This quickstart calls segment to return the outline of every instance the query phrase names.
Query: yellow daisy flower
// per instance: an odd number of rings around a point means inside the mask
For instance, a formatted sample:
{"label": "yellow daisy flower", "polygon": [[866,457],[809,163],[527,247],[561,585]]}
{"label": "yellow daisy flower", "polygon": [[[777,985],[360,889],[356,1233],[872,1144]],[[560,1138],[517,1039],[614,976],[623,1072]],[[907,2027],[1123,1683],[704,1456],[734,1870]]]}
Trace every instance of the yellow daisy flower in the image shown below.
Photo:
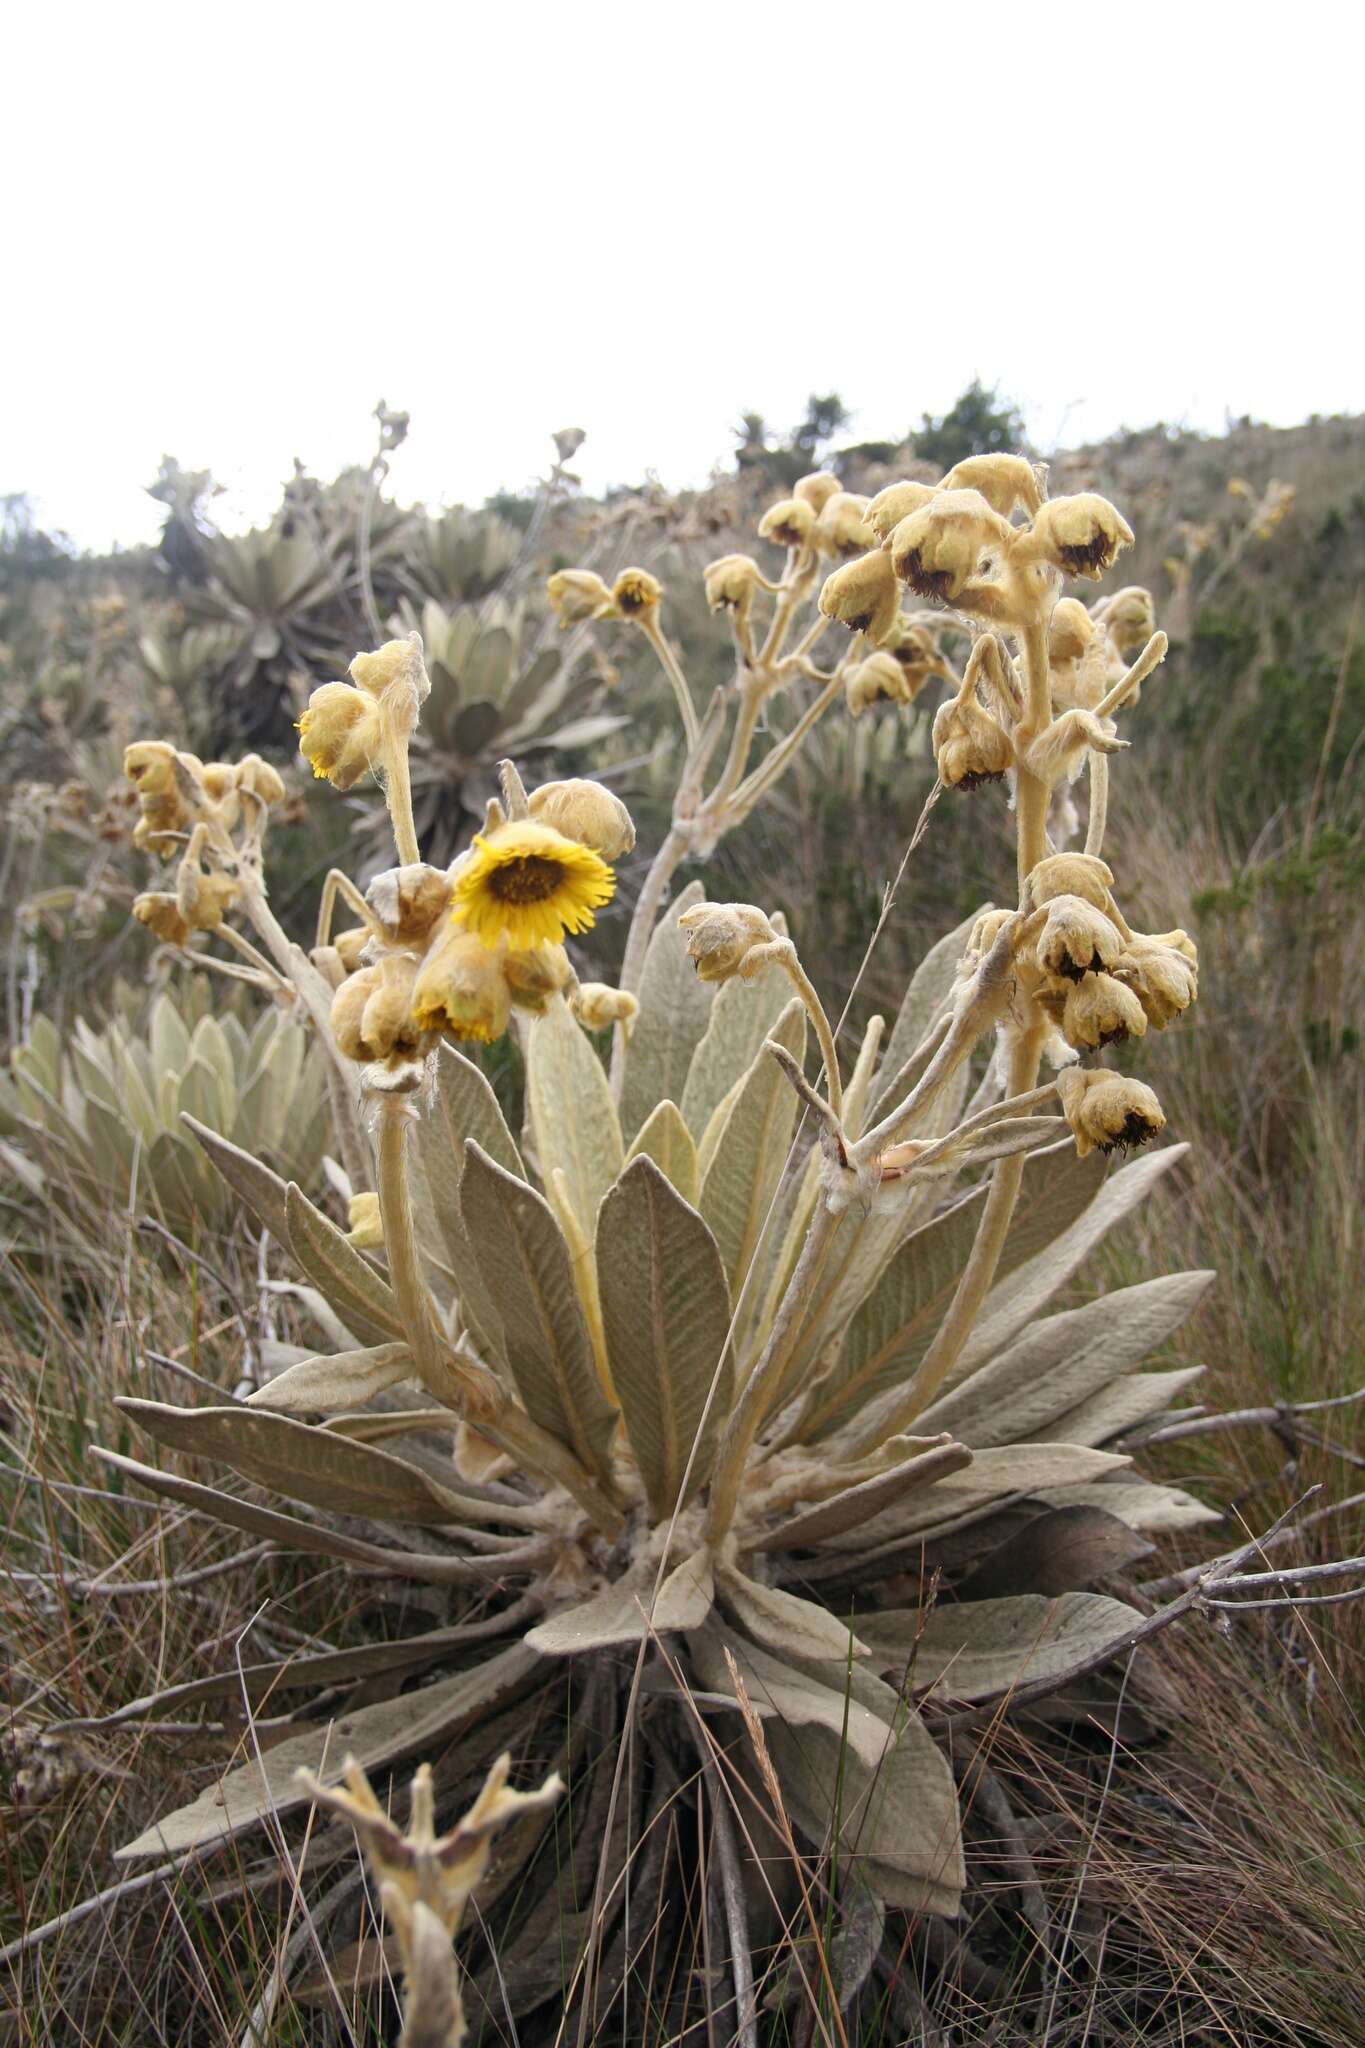
{"label": "yellow daisy flower", "polygon": [[541,944],[558,945],[566,932],[579,933],[594,925],[593,912],[611,899],[615,886],[614,873],[598,854],[545,825],[530,820],[500,825],[489,833],[476,836],[469,855],[458,865],[453,878],[452,918],[492,948],[504,935],[513,951],[524,951]]}

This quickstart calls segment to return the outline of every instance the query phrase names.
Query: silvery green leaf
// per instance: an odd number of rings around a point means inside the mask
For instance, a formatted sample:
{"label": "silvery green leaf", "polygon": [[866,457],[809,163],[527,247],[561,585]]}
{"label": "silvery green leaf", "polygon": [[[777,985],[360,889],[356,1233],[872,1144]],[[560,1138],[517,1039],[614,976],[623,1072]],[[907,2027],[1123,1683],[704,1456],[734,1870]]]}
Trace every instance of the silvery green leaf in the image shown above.
{"label": "silvery green leaf", "polygon": [[926,1615],[916,1609],[884,1610],[871,1617],[864,1631],[880,1667],[902,1675],[909,1664],[913,1690],[962,1701],[977,1701],[1008,1692],[1023,1683],[1063,1676],[1077,1664],[1120,1646],[1143,1618],[1137,1610],[1111,1597],[1084,1592],[1069,1592],[1052,1599],[1032,1594],[937,1605]]}
{"label": "silvery green leaf", "polygon": [[365,1404],[377,1394],[413,1375],[412,1357],[405,1343],[398,1342],[372,1348],[336,1354],[311,1356],[273,1377],[248,1397],[247,1406],[287,1413],[329,1415]]}
{"label": "silvery green leaf", "polygon": [[121,1396],[118,1407],[159,1442],[189,1454],[226,1464],[252,1482],[288,1498],[340,1513],[435,1527],[470,1519],[482,1522],[499,1518],[489,1504],[443,1487],[406,1460],[282,1415],[236,1406],[191,1409]]}
{"label": "silvery green leaf", "polygon": [[621,1171],[624,1154],[620,1124],[602,1064],[562,999],[557,997],[531,1025],[526,1075],[526,1101],[542,1182],[547,1185],[555,1169],[564,1173],[568,1199],[585,1235],[591,1238],[600,1201]]}
{"label": "silvery green leaf", "polygon": [[[700,1210],[717,1238],[734,1298],[738,1299],[770,1210],[785,1163],[798,1110],[797,1097],[774,1059],[765,1052],[760,1055],[741,1084],[703,1178]],[[806,1047],[806,1012],[798,997],[788,1004],[769,1035],[800,1063]]]}
{"label": "silvery green leaf", "polygon": [[717,1570],[717,1589],[722,1606],[752,1641],[770,1650],[816,1661],[839,1661],[867,1655],[865,1647],[846,1625],[826,1608],[782,1590],[762,1584],[729,1566]]}
{"label": "silvery green leaf", "polygon": [[967,1344],[944,1390],[949,1391],[1002,1349],[1038,1315],[1110,1229],[1145,1199],[1155,1185],[1190,1149],[1182,1143],[1146,1155],[1107,1175],[1092,1199],[1056,1238],[1008,1275],[1008,1285],[997,1284],[986,1301]]}
{"label": "silvery green leaf", "polygon": [[888,1721],[851,1694],[837,1665],[825,1665],[822,1679],[759,1646],[738,1633],[713,1624],[690,1639],[691,1660],[698,1679],[708,1692],[732,1699],[737,1698],[726,1660],[727,1650],[734,1660],[753,1707],[761,1718],[793,1726],[826,1728],[846,1740],[850,1751],[873,1769],[883,1761],[896,1740]]}
{"label": "silvery green leaf", "polygon": [[1042,1439],[1094,1445],[1103,1444],[1159,1416],[1169,1407],[1176,1394],[1202,1374],[1204,1367],[1196,1366],[1166,1372],[1125,1375],[1080,1402],[1039,1433]]}
{"label": "silvery green leaf", "polygon": [[699,1198],[700,1177],[696,1147],[691,1134],[676,1104],[666,1100],[660,1102],[641,1127],[627,1154],[627,1163],[640,1156],[651,1158],[685,1201],[696,1208]]}
{"label": "silvery green leaf", "polygon": [[308,1802],[308,1794],[295,1783],[295,1772],[304,1767],[331,1779],[339,1775],[345,1757],[353,1756],[368,1772],[397,1759],[448,1745],[505,1699],[525,1689],[540,1660],[519,1643],[474,1668],[410,1694],[358,1708],[286,1739],[210,1785],[193,1801],[162,1818],[131,1843],[115,1852],[118,1860],[204,1850],[235,1835],[267,1816],[278,1817]]}
{"label": "silvery green leaf", "polygon": [[1124,1522],[1129,1528],[1143,1532],[1164,1533],[1221,1520],[1221,1514],[1180,1489],[1153,1484],[1127,1475],[1122,1482],[1084,1483],[1039,1487],[1033,1496],[1044,1505],[1059,1507],[1096,1506]]}
{"label": "silvery green leaf", "polygon": [[629,1041],[621,1100],[621,1128],[628,1138],[633,1136],[660,1099],[681,1100],[693,1055],[709,1023],[714,993],[712,986],[700,981],[686,953],[686,940],[676,921],[684,911],[704,899],[702,886],[694,881],[666,909],[650,940],[638,991],[640,1008]]}
{"label": "silvery green leaf", "polygon": [[[803,1407],[800,1428],[805,1439],[824,1438],[851,1420],[870,1400],[909,1381],[924,1354],[952,1298],[974,1241],[985,1192],[983,1187],[907,1236],[850,1322],[844,1342],[823,1379],[814,1386]],[[1104,1177],[1105,1161],[1097,1152],[1079,1161],[1071,1141],[1027,1160],[1018,1203],[997,1271],[1002,1281],[1066,1229],[1094,1197]]]}
{"label": "silvery green leaf", "polygon": [[583,1466],[610,1482],[610,1447],[616,1415],[601,1388],[564,1238],[548,1205],[535,1190],[496,1164],[471,1141],[461,1189],[461,1204],[474,1253],[487,1291],[499,1306],[508,1366],[530,1417],[576,1453]]}
{"label": "silvery green leaf", "polygon": [[671,1631],[691,1631],[702,1627],[713,1605],[714,1593],[710,1555],[703,1550],[686,1559],[663,1579],[657,1602],[653,1602],[654,1569],[639,1568],[588,1601],[559,1611],[527,1632],[527,1646],[545,1656],[567,1656],[629,1643]]}
{"label": "silvery green leaf", "polygon": [[975,1447],[1033,1440],[1066,1412],[1124,1374],[1181,1326],[1216,1277],[1210,1270],[1168,1275],[1106,1294],[1079,1309],[1040,1320],[1006,1350],[922,1415],[919,1426],[929,1430],[947,1430]]}
{"label": "silvery green leaf", "polygon": [[937,1484],[951,1474],[965,1469],[973,1460],[973,1453],[961,1444],[948,1441],[923,1450],[890,1469],[833,1494],[772,1530],[759,1545],[764,1550],[807,1548],[867,1526],[876,1515]]}
{"label": "silvery green leaf", "polygon": [[348,1327],[365,1344],[375,1345],[404,1337],[401,1318],[391,1289],[329,1219],[306,1197],[296,1183],[289,1183],[286,1198],[287,1239],[297,1261]]}
{"label": "silvery green leaf", "polygon": [[747,1073],[761,1053],[763,1043],[789,999],[791,983],[783,973],[770,969],[747,981],[737,977],[717,987],[705,1031],[692,1056],[681,1098],[681,1113],[695,1139],[699,1142],[718,1103]]}
{"label": "silvery green leaf", "polygon": [[730,1414],[733,1368],[726,1345],[730,1321],[730,1298],[716,1241],[700,1214],[685,1201],[650,1158],[637,1157],[603,1201],[598,1215],[596,1244],[599,1293],[611,1374],[629,1441],[644,1482],[653,1519],[662,1520],[695,1494],[708,1476],[718,1434]]}
{"label": "silvery green leaf", "polygon": [[854,1552],[894,1540],[904,1540],[917,1533],[955,1527],[998,1507],[1003,1500],[1023,1496],[1045,1498],[1043,1489],[1090,1482],[1126,1468],[1130,1461],[1124,1456],[1072,1444],[1011,1443],[1003,1447],[975,1450],[970,1465],[943,1473],[929,1490],[915,1493],[850,1530],[829,1533],[824,1540],[829,1549]]}

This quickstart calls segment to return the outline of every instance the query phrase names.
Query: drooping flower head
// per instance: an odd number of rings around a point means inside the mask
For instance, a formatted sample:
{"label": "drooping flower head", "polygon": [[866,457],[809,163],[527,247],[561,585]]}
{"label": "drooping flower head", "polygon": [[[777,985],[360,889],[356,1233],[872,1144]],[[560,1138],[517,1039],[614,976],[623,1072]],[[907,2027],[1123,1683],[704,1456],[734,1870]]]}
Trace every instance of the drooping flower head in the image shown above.
{"label": "drooping flower head", "polygon": [[594,911],[610,900],[616,886],[613,872],[599,854],[534,819],[503,824],[475,837],[472,848],[453,873],[453,921],[476,934],[488,948],[505,937],[513,950],[524,951],[541,944],[557,945],[567,933],[587,931],[595,922]]}
{"label": "drooping flower head", "polygon": [[490,1043],[504,1035],[510,1022],[511,994],[505,972],[505,954],[502,948],[490,948],[471,932],[452,925],[435,941],[418,971],[411,992],[412,1021],[421,1032],[443,1032],[455,1038]]}

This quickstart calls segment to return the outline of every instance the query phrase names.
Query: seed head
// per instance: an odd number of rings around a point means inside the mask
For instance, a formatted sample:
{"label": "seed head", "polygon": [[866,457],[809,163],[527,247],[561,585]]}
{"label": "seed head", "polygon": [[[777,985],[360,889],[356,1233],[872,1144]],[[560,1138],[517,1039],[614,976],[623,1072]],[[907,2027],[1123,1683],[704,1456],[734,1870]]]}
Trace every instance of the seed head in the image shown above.
{"label": "seed head", "polygon": [[1184,941],[1189,953],[1161,940],[1136,934],[1128,940],[1112,969],[1113,977],[1137,997],[1149,1024],[1160,1031],[1188,1009],[1197,997],[1197,956],[1192,942],[1182,933],[1171,935]]}
{"label": "seed head", "polygon": [[847,707],[851,716],[857,719],[870,706],[883,701],[904,705],[911,704],[924,679],[922,673],[917,682],[912,682],[911,671],[889,652],[877,651],[846,674],[844,685]]}
{"label": "seed head", "polygon": [[758,527],[759,537],[790,548],[802,547],[809,542],[814,528],[816,512],[807,499],[793,497],[776,502],[763,514]]}
{"label": "seed head", "polygon": [[1045,924],[1034,946],[1037,964],[1046,974],[1078,982],[1085,976],[1112,968],[1123,950],[1123,940],[1115,924],[1095,906],[1078,895],[1058,894],[1049,899]]}
{"label": "seed head", "polygon": [[592,619],[610,618],[618,616],[616,605],[609,587],[596,572],[582,570],[563,570],[549,576],[546,587],[549,601],[562,629]]}
{"label": "seed head", "polygon": [[1012,545],[1013,529],[976,490],[938,491],[927,504],[898,523],[887,543],[895,573],[919,594],[953,604],[990,561],[997,559]]}
{"label": "seed head", "polygon": [[812,536],[819,553],[838,559],[848,560],[878,546],[878,538],[865,517],[870,502],[866,497],[840,490],[830,495],[819,512]]}
{"label": "seed head", "polygon": [[1091,1050],[1146,1034],[1147,1020],[1140,1002],[1130,989],[1105,972],[1088,973],[1067,988],[1062,1015],[1062,1032],[1068,1043],[1081,1050]]}
{"label": "seed head", "polygon": [[1037,513],[1043,501],[1039,471],[1025,457],[1009,454],[984,454],[967,458],[958,464],[943,478],[939,488],[943,492],[966,490],[978,492],[997,513],[1007,518],[1018,508],[1030,519]]}
{"label": "seed head", "polygon": [[622,571],[612,586],[611,597],[618,611],[623,617],[639,619],[656,613],[663,597],[663,587],[655,577],[644,569],[633,567]]}
{"label": "seed head", "polygon": [[1050,500],[1042,506],[1034,520],[1029,538],[1032,552],[1068,574],[1096,580],[1111,566],[1122,548],[1133,545],[1134,535],[1114,506],[1098,494],[1084,493]]}
{"label": "seed head", "polygon": [[1014,764],[1014,747],[1000,722],[980,704],[973,690],[941,705],[935,717],[931,736],[939,775],[946,786],[970,790],[988,781],[1001,779]]}
{"label": "seed head", "polygon": [[1056,1085],[1063,1112],[1075,1136],[1078,1156],[1083,1157],[1096,1150],[1106,1153],[1143,1144],[1158,1134],[1167,1122],[1155,1092],[1145,1084],[1111,1072],[1070,1067],[1059,1073]]}
{"label": "seed head", "polygon": [[132,915],[151,930],[157,938],[168,944],[182,947],[188,943],[191,927],[180,911],[176,895],[164,892],[146,892],[135,897],[132,906]]}
{"label": "seed head", "polygon": [[886,542],[894,529],[900,522],[929,503],[935,494],[932,486],[908,480],[886,486],[872,498],[865,515],[866,521],[881,542]]}
{"label": "seed head", "polygon": [[828,472],[820,471],[802,476],[793,486],[792,494],[795,499],[810,506],[813,512],[818,516],[833,497],[840,493],[842,488],[837,477]]}
{"label": "seed head", "polygon": [[[415,975],[410,996],[412,1023],[419,1032],[440,1032],[457,1038],[489,1043],[505,1035],[510,1019],[512,997],[505,971],[505,951],[486,946],[473,932],[449,926],[434,943]],[[352,984],[344,984],[338,1002]]]}
{"label": "seed head", "polygon": [[427,1040],[410,1013],[417,963],[410,954],[395,952],[346,979],[332,1001],[331,1025],[339,1049],[345,1057],[364,1063],[411,1059],[427,1049]]}
{"label": "seed head", "polygon": [[704,590],[707,604],[713,613],[723,609],[731,610],[741,617],[747,614],[760,573],[757,563],[747,555],[729,554],[707,565],[703,572]]}
{"label": "seed head", "polygon": [[1046,857],[1031,870],[1028,879],[1029,897],[1034,906],[1042,906],[1061,896],[1078,897],[1101,912],[1107,909],[1115,877],[1107,864],[1097,856],[1077,853],[1063,853]]}
{"label": "seed head", "polygon": [[821,613],[854,631],[864,631],[876,646],[894,630],[899,613],[899,590],[889,557],[878,549],[845,564],[826,577],[817,602]]}

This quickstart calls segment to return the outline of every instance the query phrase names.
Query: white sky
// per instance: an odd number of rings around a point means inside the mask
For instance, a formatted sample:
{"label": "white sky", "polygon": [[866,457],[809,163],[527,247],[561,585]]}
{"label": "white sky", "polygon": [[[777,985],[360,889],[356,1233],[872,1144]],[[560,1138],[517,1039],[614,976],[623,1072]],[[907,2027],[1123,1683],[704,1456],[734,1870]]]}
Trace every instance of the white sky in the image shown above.
{"label": "white sky", "polygon": [[590,436],[575,465],[593,488],[655,470],[671,485],[697,481],[734,446],[727,429],[747,405],[788,426],[812,390],[840,392],[861,436],[891,436],[948,405],[974,373],[1018,399],[1041,446],[1162,419],[1213,429],[1245,411],[1277,424],[1364,407],[1360,223],[1361,33],[1356,9],[1212,4],[845,4],[458,0],[451,4],[69,3],[10,10],[5,33],[6,223],[0,263],[0,489],[31,491],[45,520],[90,547],[154,537],[162,514],[143,492],[165,450],[231,487],[217,514],[229,525],[268,514],[296,455],[321,476],[369,453],[375,399],[411,410],[413,433],[391,469],[400,496],[469,503],[542,472],[550,429],[579,423]]}

